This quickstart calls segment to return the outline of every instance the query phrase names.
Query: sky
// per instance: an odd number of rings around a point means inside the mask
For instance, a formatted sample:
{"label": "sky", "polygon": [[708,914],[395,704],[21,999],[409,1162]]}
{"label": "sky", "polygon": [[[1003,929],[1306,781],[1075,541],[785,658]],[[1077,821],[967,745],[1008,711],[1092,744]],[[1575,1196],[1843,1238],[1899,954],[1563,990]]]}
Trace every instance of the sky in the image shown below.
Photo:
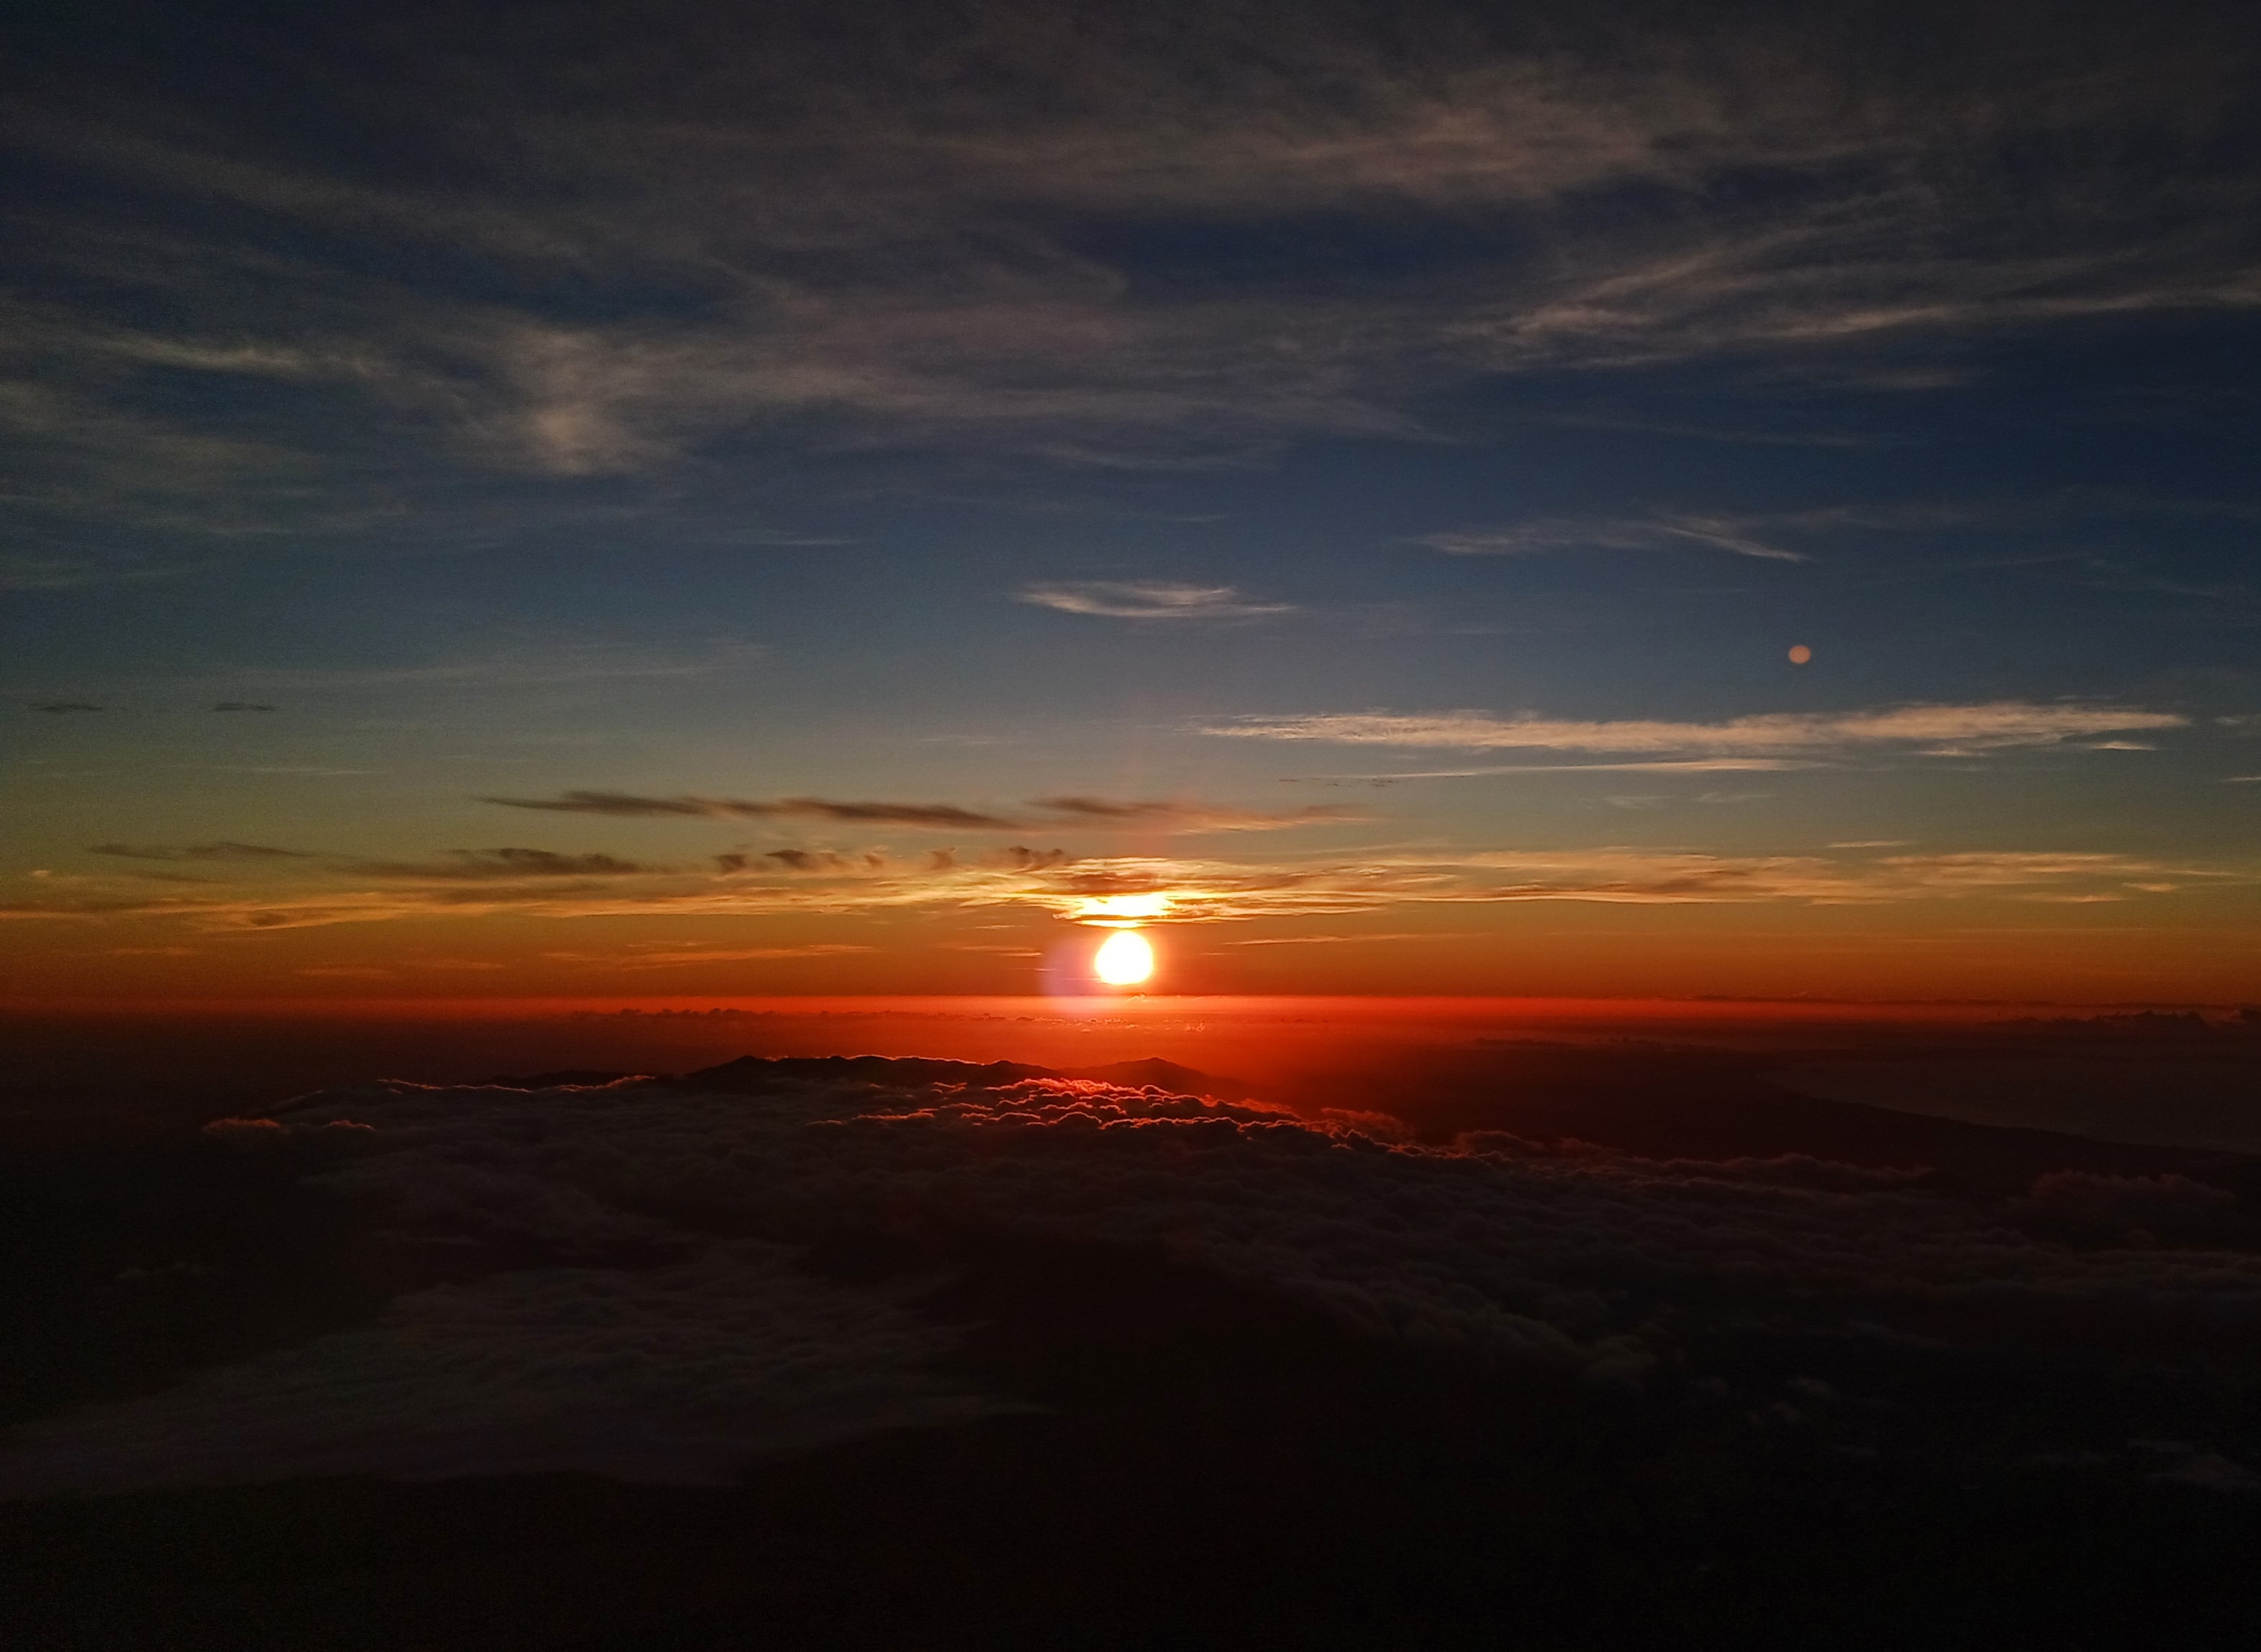
{"label": "sky", "polygon": [[2236,6],[1192,4],[35,7],[11,75],[0,284],[3,981],[18,1002],[1083,992],[1106,923],[1145,925],[1160,992],[1730,996],[2235,1002],[2261,998],[2261,590],[2253,579],[2261,246],[2251,23]]}

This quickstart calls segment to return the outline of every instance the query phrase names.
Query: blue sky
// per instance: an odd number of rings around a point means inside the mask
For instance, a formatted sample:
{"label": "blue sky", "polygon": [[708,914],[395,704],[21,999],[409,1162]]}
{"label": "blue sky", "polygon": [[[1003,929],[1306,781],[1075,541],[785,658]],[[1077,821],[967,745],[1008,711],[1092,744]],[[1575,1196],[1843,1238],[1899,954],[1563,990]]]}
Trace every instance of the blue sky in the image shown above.
{"label": "blue sky", "polygon": [[[715,954],[696,990],[822,990],[863,981],[1008,989],[1081,902],[1128,889],[1167,893],[1212,988],[1236,985],[1224,940],[1434,931],[1423,990],[1536,989],[1528,924],[1605,924],[1626,957],[1688,923],[1739,958],[1786,923],[1842,957],[1877,923],[1946,959],[1940,991],[2261,992],[2250,819],[2261,794],[2254,449],[2261,285],[2250,32],[2234,8],[1716,11],[1395,7],[532,8],[55,8],[16,70],[0,406],[10,462],[0,666],[12,803],[4,905],[28,984],[178,991],[186,979],[414,985],[414,957],[463,954],[532,991],[607,956]],[[1776,967],[1633,969],[1641,990],[1791,989],[1805,966]],[[932,934],[1003,923],[983,975],[904,963]],[[1835,988],[1920,992],[1913,960]],[[2071,947],[2090,989],[2035,961]]]}

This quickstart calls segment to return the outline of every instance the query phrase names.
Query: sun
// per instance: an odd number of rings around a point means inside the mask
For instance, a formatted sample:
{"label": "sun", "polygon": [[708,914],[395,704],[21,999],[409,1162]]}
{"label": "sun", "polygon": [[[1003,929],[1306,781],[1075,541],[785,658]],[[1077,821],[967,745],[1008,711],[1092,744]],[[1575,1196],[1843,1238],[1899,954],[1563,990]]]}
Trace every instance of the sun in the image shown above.
{"label": "sun", "polygon": [[1134,929],[1118,930],[1099,946],[1094,957],[1095,972],[1102,981],[1110,986],[1131,986],[1148,980],[1154,969],[1153,950],[1145,937]]}

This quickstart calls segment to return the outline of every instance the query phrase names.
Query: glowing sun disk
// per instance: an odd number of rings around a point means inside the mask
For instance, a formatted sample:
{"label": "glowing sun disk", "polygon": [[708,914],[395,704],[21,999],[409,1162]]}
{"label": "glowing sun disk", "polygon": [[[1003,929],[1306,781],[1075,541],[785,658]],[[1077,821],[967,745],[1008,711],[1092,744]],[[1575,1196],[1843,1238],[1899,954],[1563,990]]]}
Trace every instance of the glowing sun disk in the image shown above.
{"label": "glowing sun disk", "polygon": [[1126,929],[1116,931],[1097,948],[1094,959],[1095,972],[1102,981],[1113,986],[1132,985],[1147,980],[1153,971],[1154,957],[1152,946],[1138,930]]}

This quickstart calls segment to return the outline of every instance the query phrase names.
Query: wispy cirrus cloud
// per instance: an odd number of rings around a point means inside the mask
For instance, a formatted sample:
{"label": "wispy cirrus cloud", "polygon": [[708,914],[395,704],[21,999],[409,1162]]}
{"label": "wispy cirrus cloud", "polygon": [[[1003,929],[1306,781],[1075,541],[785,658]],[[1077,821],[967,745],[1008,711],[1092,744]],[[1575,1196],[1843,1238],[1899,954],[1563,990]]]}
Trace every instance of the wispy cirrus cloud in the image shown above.
{"label": "wispy cirrus cloud", "polygon": [[1793,562],[1809,561],[1807,554],[1760,539],[1753,528],[1730,517],[1661,515],[1629,519],[1542,519],[1499,528],[1442,532],[1421,536],[1415,542],[1453,555],[1525,555],[1583,549],[1647,550],[1698,545],[1759,559]]}
{"label": "wispy cirrus cloud", "polygon": [[1756,558],[1796,562],[1812,560],[1818,548],[1849,538],[1935,534],[1982,528],[1994,534],[2060,533],[2074,524],[2152,521],[2252,521],[2257,510],[2247,501],[2150,496],[2096,487],[2072,487],[2037,495],[1849,504],[1783,510],[1658,508],[1640,515],[1538,516],[1494,526],[1461,528],[1416,536],[1410,542],[1456,556],[1516,556],[1592,549],[1635,551],[1680,549],[1697,543]]}
{"label": "wispy cirrus cloud", "polygon": [[1199,585],[1183,583],[1091,581],[1029,585],[1019,589],[1016,598],[1022,602],[1071,614],[1137,621],[1225,621],[1263,617],[1295,612],[1292,605],[1250,602],[1235,587]]}
{"label": "wispy cirrus cloud", "polygon": [[1654,720],[1581,721],[1462,711],[1432,715],[1337,714],[1288,717],[1249,716],[1203,728],[1203,733],[1228,737],[1458,750],[1527,749],[1604,752],[1811,753],[1837,749],[1894,747],[1975,751],[2056,744],[2083,736],[2185,727],[2190,719],[2179,714],[2092,704],[1998,701],[1968,705],[1919,704],[1863,712],[1761,714],[1709,723]]}
{"label": "wispy cirrus cloud", "polygon": [[[294,142],[288,119],[255,130],[182,84],[51,83],[18,111],[20,140],[77,184],[22,211],[12,241],[35,289],[73,297],[0,312],[0,420],[21,438],[40,509],[208,536],[365,528],[409,513],[387,485],[404,433],[440,460],[554,479],[674,470],[752,428],[865,450],[977,447],[1052,465],[1214,465],[1315,435],[1435,435],[1443,391],[1504,375],[1587,373],[1709,357],[1909,389],[1943,381],[1937,363],[1889,359],[1901,344],[2156,312],[2251,309],[2261,296],[2247,225],[2261,190],[2236,134],[2244,97],[2243,33],[2197,12],[2136,23],[2107,10],[2007,49],[1985,22],[1956,23],[1920,55],[1881,20],[1817,41],[1759,17],[1692,25],[1619,19],[1594,50],[1544,19],[1478,29],[1459,11],[1400,7],[1383,38],[1344,13],[1296,18],[1166,4],[1166,27],[1107,18],[1069,35],[1009,3],[977,27],[945,12],[882,46],[705,9],[655,18],[648,54],[561,45],[575,68],[561,80],[536,42],[462,41],[446,75],[413,54],[373,51],[350,12],[326,19],[308,48],[372,65],[358,154]],[[241,405],[226,440],[181,414],[183,377],[228,385]],[[1138,253],[1188,223],[1216,250],[1146,282]],[[1345,230],[1385,255],[1365,279],[1339,275]],[[75,581],[100,558],[70,551],[25,571]]]}
{"label": "wispy cirrus cloud", "polygon": [[2186,887],[2254,880],[2254,869],[2197,866],[2116,853],[1985,851],[1880,857],[1747,856],[1629,848],[1491,851],[1452,859],[1454,864],[1502,876],[1473,899],[1563,899],[1643,903],[1785,901],[1815,904],[1870,904],[1981,897],[2023,900],[2123,901],[2136,894],[2171,894]]}
{"label": "wispy cirrus cloud", "polygon": [[725,820],[803,819],[949,831],[1002,831],[1134,829],[1182,833],[1271,830],[1356,821],[1356,812],[1339,806],[1312,806],[1284,812],[1242,809],[1186,800],[1116,800],[1088,795],[1065,795],[1032,800],[1033,815],[1011,815],[941,802],[855,801],[805,797],[769,800],[729,799],[687,794],[664,796],[576,789],[546,800],[486,796],[478,801],[513,808],[625,817],[675,817]]}
{"label": "wispy cirrus cloud", "polygon": [[1406,780],[1472,778],[1505,774],[1547,773],[1687,773],[1776,772],[1817,767],[1820,760],[1768,758],[1723,757],[1619,762],[1531,763],[1476,765],[1439,770],[1386,771],[1285,777],[1292,784],[1330,784],[1361,782],[1382,786]]}

